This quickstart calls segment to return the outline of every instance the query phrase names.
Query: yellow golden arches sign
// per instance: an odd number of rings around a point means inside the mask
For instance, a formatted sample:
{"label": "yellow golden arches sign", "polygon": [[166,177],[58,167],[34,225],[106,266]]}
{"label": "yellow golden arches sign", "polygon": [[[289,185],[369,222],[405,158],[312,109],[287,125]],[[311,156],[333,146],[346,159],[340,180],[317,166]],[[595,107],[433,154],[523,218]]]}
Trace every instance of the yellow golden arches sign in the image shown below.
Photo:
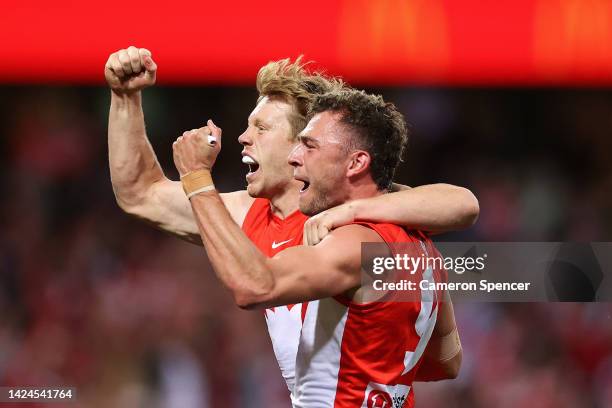
{"label": "yellow golden arches sign", "polygon": [[338,60],[342,70],[350,69],[365,77],[382,72],[409,70],[415,78],[435,78],[441,75],[449,68],[449,44],[446,11],[442,3],[437,1],[419,0],[343,0],[341,3],[338,22]]}
{"label": "yellow golden arches sign", "polygon": [[554,81],[561,81],[570,77],[581,76],[599,75],[612,77],[612,3],[608,0],[539,0],[536,4],[534,16],[534,38],[533,55],[536,74]]}

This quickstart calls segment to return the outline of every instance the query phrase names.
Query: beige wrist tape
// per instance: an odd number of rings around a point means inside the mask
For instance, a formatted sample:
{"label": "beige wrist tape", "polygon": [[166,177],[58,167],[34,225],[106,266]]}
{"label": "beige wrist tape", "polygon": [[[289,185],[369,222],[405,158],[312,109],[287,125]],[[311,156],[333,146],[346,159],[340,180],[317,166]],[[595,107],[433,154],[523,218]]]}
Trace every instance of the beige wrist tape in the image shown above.
{"label": "beige wrist tape", "polygon": [[210,191],[215,189],[210,171],[206,169],[202,169],[195,171],[191,172],[181,177],[181,182],[185,193],[188,199],[201,192]]}
{"label": "beige wrist tape", "polygon": [[439,345],[440,349],[439,360],[442,361],[446,361],[451,359],[457,355],[461,350],[461,343],[458,332],[457,327],[455,327],[450,333],[439,339]]}

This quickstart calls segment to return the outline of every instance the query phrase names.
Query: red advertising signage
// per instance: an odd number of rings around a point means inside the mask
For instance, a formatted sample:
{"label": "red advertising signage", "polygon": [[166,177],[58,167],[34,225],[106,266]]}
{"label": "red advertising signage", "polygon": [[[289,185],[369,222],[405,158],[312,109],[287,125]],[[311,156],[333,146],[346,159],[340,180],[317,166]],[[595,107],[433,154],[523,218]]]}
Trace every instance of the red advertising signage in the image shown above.
{"label": "red advertising signage", "polygon": [[569,85],[606,86],[612,84],[612,0],[505,0],[489,1],[467,0],[386,0],[231,1],[97,2],[57,0],[53,1],[32,0],[28,2],[11,2],[3,5],[0,14],[0,83],[102,83],[104,62],[112,51],[132,45],[149,48],[159,66],[159,82],[167,84],[252,83],[259,67],[270,60],[303,54],[329,72],[341,75],[353,83],[377,85],[430,84],[455,85]]}

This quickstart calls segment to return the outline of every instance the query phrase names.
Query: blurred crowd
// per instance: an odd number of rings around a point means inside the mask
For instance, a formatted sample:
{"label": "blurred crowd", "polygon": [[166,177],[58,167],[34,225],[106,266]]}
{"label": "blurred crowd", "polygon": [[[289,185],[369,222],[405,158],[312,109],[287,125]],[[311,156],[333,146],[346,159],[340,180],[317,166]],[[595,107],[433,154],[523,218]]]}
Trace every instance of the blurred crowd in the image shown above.
{"label": "blurred crowd", "polygon": [[[262,313],[238,310],[212,273],[203,249],[169,236],[123,214],[115,204],[107,166],[106,131],[109,97],[105,88],[5,87],[0,89],[0,343],[0,386],[76,386],[78,403],[65,406],[96,407],[208,407],[273,408],[290,406],[287,391],[273,356]],[[410,185],[446,182],[470,187],[480,201],[481,217],[470,230],[439,237],[445,240],[486,241],[612,241],[612,96],[609,91],[557,89],[388,89],[376,90],[398,105],[412,125],[412,143],[396,181]],[[417,407],[612,407],[612,305],[608,303],[462,303],[454,305],[464,348],[463,368],[457,380],[415,385]],[[171,142],[184,131],[200,126],[210,117],[224,129],[224,149],[215,168],[215,183],[225,192],[245,187],[244,172],[236,140],[257,97],[252,88],[160,88],[144,91],[148,135],[168,176],[177,179],[171,157]]]}

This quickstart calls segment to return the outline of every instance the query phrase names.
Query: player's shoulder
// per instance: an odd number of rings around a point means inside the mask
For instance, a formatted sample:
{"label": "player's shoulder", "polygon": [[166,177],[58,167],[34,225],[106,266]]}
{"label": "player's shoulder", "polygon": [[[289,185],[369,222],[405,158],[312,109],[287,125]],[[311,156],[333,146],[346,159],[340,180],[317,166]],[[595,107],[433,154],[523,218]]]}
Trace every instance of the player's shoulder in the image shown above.
{"label": "player's shoulder", "polygon": [[352,223],[335,229],[328,235],[337,239],[341,239],[347,242],[382,242],[383,240],[381,236],[377,233],[376,229],[371,227],[368,223]]}
{"label": "player's shoulder", "polygon": [[389,223],[378,223],[357,221],[357,223],[373,230],[385,241],[389,243],[394,242],[408,242],[419,241],[428,239],[427,234],[418,230],[409,230],[400,225]]}
{"label": "player's shoulder", "polygon": [[231,214],[233,219],[238,225],[242,225],[249,211],[256,201],[256,199],[250,196],[246,190],[232,192],[219,194],[224,204]]}
{"label": "player's shoulder", "polygon": [[256,200],[256,199],[250,196],[246,190],[237,191],[226,193],[221,193],[220,195],[224,201],[230,201],[236,205],[240,206],[247,210]]}

